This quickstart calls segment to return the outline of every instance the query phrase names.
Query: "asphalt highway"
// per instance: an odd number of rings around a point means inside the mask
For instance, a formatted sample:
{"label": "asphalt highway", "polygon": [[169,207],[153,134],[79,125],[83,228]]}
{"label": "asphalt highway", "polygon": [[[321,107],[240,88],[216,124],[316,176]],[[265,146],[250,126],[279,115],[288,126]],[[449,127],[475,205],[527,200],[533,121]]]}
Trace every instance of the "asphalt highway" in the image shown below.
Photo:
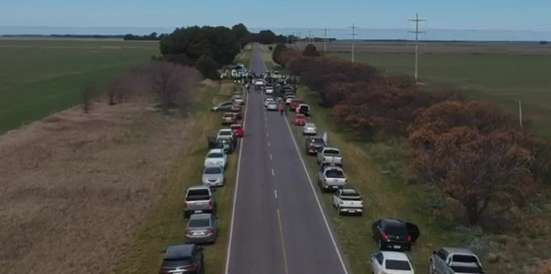
{"label": "asphalt highway", "polygon": [[[315,178],[309,178],[298,150],[303,148],[303,144],[296,144],[285,116],[276,111],[268,112],[264,109],[263,102],[264,94],[251,88],[248,95],[244,124],[246,135],[240,148],[237,183],[235,195],[226,269],[226,274],[348,274],[336,241],[324,213],[315,189]],[[250,70],[261,74],[266,68],[261,58],[260,51],[256,49],[251,60]]]}

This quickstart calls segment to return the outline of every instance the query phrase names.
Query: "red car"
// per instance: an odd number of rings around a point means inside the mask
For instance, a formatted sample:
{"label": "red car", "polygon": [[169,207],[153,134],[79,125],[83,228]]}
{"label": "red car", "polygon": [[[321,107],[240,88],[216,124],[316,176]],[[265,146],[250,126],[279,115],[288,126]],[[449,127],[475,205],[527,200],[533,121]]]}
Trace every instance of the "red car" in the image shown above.
{"label": "red car", "polygon": [[303,100],[299,98],[294,98],[296,99],[292,99],[289,105],[289,109],[294,112],[299,105],[304,103],[304,101]]}
{"label": "red car", "polygon": [[303,114],[296,114],[293,121],[295,126],[304,126],[307,121],[307,119],[305,115]]}
{"label": "red car", "polygon": [[234,134],[237,138],[241,138],[244,137],[244,130],[241,124],[232,124],[230,127],[232,130]]}

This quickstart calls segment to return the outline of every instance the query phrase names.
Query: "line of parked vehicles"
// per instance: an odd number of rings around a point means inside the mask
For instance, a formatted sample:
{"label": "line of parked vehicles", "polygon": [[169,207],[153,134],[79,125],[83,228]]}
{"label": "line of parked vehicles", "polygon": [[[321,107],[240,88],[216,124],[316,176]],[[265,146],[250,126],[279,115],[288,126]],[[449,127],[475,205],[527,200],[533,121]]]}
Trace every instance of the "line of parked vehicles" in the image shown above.
{"label": "line of parked vehicles", "polygon": [[[296,96],[296,88],[292,87],[287,90],[272,87],[273,82],[265,78],[252,81],[256,86],[264,91],[266,98],[264,103],[267,110],[277,110],[278,102],[284,102],[288,111],[293,112],[292,124],[297,127],[302,127],[302,133],[304,137],[304,148],[306,154],[315,157],[320,169],[316,180],[322,193],[332,193],[332,204],[339,215],[356,215],[361,216],[365,211],[363,200],[358,190],[350,185],[344,169],[344,158],[339,148],[329,144],[326,132],[322,134],[314,123],[310,121],[311,107],[301,98]],[[371,256],[372,273],[379,274],[403,274],[414,273],[414,269],[410,259],[406,252],[410,250],[420,236],[420,232],[418,226],[412,223],[395,218],[383,218],[375,221],[371,226],[373,240],[377,243],[378,251]],[[473,274],[484,273],[480,259],[470,250],[463,248],[444,247],[434,251],[430,259],[428,273],[433,274]],[[281,87],[285,85],[280,80],[276,83]]]}
{"label": "line of parked vehicles", "polygon": [[242,125],[242,109],[245,102],[245,94],[239,84],[230,101],[221,103],[215,106],[210,110],[221,113],[221,123],[223,127],[218,130],[215,135],[208,137],[208,151],[205,157],[201,180],[201,184],[187,188],[185,195],[185,208],[183,214],[187,219],[184,244],[170,246],[166,249],[161,267],[160,273],[184,273],[188,274],[205,273],[205,269],[202,245],[215,243],[218,236],[218,226],[216,216],[216,210],[217,206],[214,194],[215,189],[225,185],[225,176],[229,155],[235,151],[238,143],[238,139],[244,137],[244,131]]}

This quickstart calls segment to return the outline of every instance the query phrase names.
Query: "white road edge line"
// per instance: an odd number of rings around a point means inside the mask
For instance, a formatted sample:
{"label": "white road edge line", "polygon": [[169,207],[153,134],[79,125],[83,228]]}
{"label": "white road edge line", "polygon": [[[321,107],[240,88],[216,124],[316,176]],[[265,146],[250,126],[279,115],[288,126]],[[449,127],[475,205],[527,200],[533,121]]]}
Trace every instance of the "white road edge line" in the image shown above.
{"label": "white road edge line", "polygon": [[349,273],[340,250],[338,246],[332,231],[321,203],[313,184],[312,180],[303,158],[301,154],[293,132],[289,124],[287,117],[284,117],[286,124],[292,139],[295,146],[296,152],[301,162],[305,172],[316,201],[324,222],[327,230],[329,234],[333,245],[335,249],[342,268],[345,274],[349,274]]}
{"label": "white road edge line", "polygon": [[[227,251],[226,256],[225,274],[229,274],[229,264],[230,260],[232,243],[234,224],[234,220],[236,208],[237,196],[238,191],[239,187],[239,178],[241,166],[242,151],[245,144],[245,135],[244,138],[241,138],[237,168],[235,183],[235,187],[233,195],[233,201],[231,218],[229,236]],[[248,102],[245,106],[245,114],[243,120],[243,128],[246,133],[246,126],[248,107],[249,106]],[[248,101],[248,92],[251,90],[247,90],[246,100]]]}

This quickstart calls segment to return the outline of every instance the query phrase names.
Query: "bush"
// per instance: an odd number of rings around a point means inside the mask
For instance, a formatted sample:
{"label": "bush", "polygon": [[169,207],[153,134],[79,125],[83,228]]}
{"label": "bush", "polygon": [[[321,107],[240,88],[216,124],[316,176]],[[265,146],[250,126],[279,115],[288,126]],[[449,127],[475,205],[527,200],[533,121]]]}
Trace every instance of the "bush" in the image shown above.
{"label": "bush", "polygon": [[308,44],[303,51],[302,55],[306,57],[318,57],[322,55],[318,52],[316,46],[312,44]]}
{"label": "bush", "polygon": [[198,59],[195,65],[195,66],[201,73],[204,77],[211,79],[219,79],[218,69],[219,65],[217,64],[215,60],[206,55],[204,55]]}

